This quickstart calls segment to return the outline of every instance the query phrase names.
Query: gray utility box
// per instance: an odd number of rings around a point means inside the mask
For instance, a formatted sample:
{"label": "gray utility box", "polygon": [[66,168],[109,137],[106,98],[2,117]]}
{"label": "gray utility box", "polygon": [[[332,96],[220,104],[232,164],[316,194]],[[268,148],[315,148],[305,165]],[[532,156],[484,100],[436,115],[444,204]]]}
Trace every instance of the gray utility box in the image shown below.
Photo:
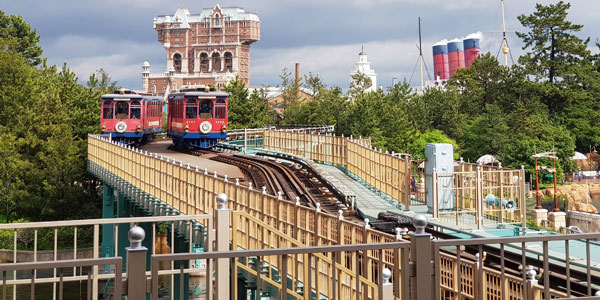
{"label": "gray utility box", "polygon": [[[425,149],[426,163],[426,194],[428,210],[429,213],[433,213],[434,209],[434,192],[437,192],[438,206],[438,210],[454,210],[454,204],[453,175],[454,169],[453,152],[453,148],[452,144],[427,144]],[[433,188],[433,179],[434,168],[438,175],[437,180],[437,188]]]}

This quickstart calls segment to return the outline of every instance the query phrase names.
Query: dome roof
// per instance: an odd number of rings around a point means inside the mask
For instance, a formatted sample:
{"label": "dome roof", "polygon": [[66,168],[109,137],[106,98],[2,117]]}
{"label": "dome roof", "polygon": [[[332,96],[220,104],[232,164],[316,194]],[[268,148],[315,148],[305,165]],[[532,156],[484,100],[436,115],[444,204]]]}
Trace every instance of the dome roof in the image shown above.
{"label": "dome roof", "polygon": [[148,61],[144,61],[142,65],[142,66],[147,67],[145,66],[150,66],[149,62]]}
{"label": "dome roof", "polygon": [[366,55],[367,55],[365,51],[364,50],[364,46],[362,46],[361,51],[359,54],[359,56]]}

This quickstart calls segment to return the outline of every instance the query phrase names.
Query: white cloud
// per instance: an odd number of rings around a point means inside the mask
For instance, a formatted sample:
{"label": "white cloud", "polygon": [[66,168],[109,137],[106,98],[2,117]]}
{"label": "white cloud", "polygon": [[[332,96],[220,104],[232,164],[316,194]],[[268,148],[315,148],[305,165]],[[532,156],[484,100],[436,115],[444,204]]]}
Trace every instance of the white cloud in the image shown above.
{"label": "white cloud", "polygon": [[[53,42],[46,45],[44,55],[48,56],[49,63],[60,65],[66,61],[68,67],[72,69],[78,76],[81,82],[85,82],[89,76],[97,70],[102,68],[110,74],[113,80],[118,81],[119,85],[129,88],[137,89],[141,88],[141,65],[145,60],[160,63],[164,64],[164,60],[160,60],[164,55],[164,51],[158,42],[152,42],[144,43],[128,40],[115,40],[102,37],[92,37],[70,35],[64,36]],[[163,71],[155,66],[154,71],[158,72]]]}
{"label": "white cloud", "polygon": [[297,61],[301,66],[301,73],[306,74],[310,72],[320,75],[328,85],[336,85],[343,88],[348,86],[349,74],[354,68],[354,64],[358,59],[358,54],[363,46],[373,69],[380,75],[387,74],[384,78],[378,77],[378,81],[384,83],[391,82],[391,77],[411,76],[405,71],[412,68],[418,56],[418,51],[412,42],[389,40],[391,41],[378,41],[361,44],[329,45],[309,46],[298,48],[281,48],[261,50],[257,49],[252,50],[251,71],[251,85],[258,85],[264,84],[273,85],[278,85],[278,76],[284,67],[293,72],[294,65]]}

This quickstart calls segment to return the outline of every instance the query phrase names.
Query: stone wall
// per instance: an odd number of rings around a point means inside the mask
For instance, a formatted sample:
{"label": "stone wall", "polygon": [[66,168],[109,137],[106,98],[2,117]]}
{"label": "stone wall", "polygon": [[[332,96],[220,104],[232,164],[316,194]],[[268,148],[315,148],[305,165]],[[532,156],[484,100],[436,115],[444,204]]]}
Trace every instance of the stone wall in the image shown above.
{"label": "stone wall", "polygon": [[584,212],[574,211],[569,211],[569,226],[577,226],[587,233],[590,232],[600,232],[600,214],[596,214]]}

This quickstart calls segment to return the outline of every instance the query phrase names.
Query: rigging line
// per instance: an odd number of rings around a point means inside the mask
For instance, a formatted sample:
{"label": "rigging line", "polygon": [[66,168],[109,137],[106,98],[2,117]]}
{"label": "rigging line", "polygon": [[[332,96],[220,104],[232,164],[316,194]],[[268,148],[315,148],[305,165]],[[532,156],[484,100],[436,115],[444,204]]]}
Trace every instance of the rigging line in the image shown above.
{"label": "rigging line", "polygon": [[[512,55],[512,51],[509,51],[509,54],[512,64],[515,65],[515,63],[514,59]],[[506,43],[507,47],[509,47],[510,48],[508,44],[508,39],[506,39]]]}
{"label": "rigging line", "polygon": [[423,60],[424,65],[427,72],[427,76],[430,82],[431,81],[432,81],[430,72],[428,68],[427,64],[425,60]]}
{"label": "rigging line", "polygon": [[411,76],[409,80],[409,83],[412,83],[412,79],[414,74],[416,70],[416,68],[419,62],[419,57],[418,57],[412,72]]}
{"label": "rigging line", "polygon": [[500,46],[496,55],[496,59],[498,60],[498,57],[501,50],[503,46],[503,41],[502,43],[501,41]]}

